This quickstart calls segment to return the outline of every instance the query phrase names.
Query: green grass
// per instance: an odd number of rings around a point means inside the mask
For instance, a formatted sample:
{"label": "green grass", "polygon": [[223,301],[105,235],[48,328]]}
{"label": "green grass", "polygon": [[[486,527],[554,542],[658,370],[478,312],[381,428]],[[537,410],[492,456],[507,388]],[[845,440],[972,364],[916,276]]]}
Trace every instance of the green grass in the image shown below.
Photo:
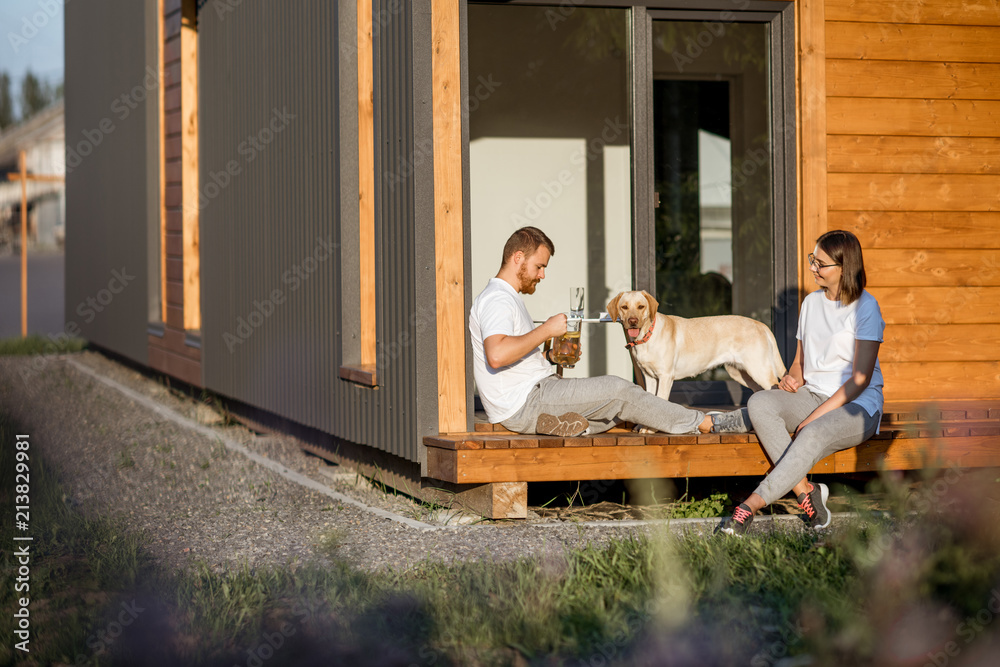
{"label": "green grass", "polygon": [[[125,594],[154,570],[143,548],[144,538],[112,520],[86,518],[71,509],[59,483],[39,453],[37,441],[29,441],[29,530],[16,530],[12,521],[15,508],[15,430],[0,416],[0,508],[11,516],[0,524],[1,566],[4,573],[4,584],[0,591],[0,608],[13,611],[20,597],[28,597],[32,633],[29,656],[15,649],[14,628],[7,617],[0,626],[0,664],[47,664],[61,658],[71,662],[79,652],[89,653],[85,642],[94,631],[107,625],[106,616],[115,611]],[[18,571],[19,564],[13,552],[24,544],[29,544],[30,558],[29,590],[16,591],[6,575]],[[14,534],[33,537],[31,542],[14,542]]]}
{"label": "green grass", "polygon": [[[66,504],[60,485],[32,448],[31,490],[33,550],[31,581],[32,655],[16,654],[8,620],[0,624],[0,664],[73,663],[79,655],[87,664],[255,664],[254,655],[266,665],[318,664],[403,665],[604,664],[656,663],[664,652],[698,655],[700,664],[774,664],[780,656],[810,653],[818,664],[877,663],[886,636],[911,609],[947,610],[955,620],[973,616],[987,605],[992,588],[1000,583],[1000,538],[995,524],[984,524],[965,506],[961,521],[928,515],[906,525],[886,518],[861,517],[828,536],[788,530],[739,540],[661,533],[509,562],[424,562],[402,573],[363,573],[337,560],[336,552],[350,534],[333,532],[319,543],[332,565],[301,564],[254,569],[244,565],[218,573],[203,565],[186,572],[167,572],[152,563],[144,547],[146,538],[109,519],[87,519]],[[13,429],[0,422],[0,498],[5,512],[13,506]],[[102,652],[94,653],[95,642],[133,599],[144,611]],[[14,571],[10,521],[5,521],[0,535],[5,573]],[[0,592],[0,608],[14,609],[14,592],[6,582]],[[987,626],[974,639],[996,638],[998,627]],[[989,492],[996,498],[1000,484],[993,473]],[[902,512],[907,511],[905,494],[895,488]],[[974,487],[971,473],[955,489]],[[954,635],[958,622],[938,621]]]}
{"label": "green grass", "polygon": [[56,354],[78,352],[84,349],[88,343],[84,340],[77,338],[71,338],[64,335],[53,337],[47,337],[36,334],[32,334],[25,338],[16,337],[0,339],[0,356],[7,355],[23,355]]}

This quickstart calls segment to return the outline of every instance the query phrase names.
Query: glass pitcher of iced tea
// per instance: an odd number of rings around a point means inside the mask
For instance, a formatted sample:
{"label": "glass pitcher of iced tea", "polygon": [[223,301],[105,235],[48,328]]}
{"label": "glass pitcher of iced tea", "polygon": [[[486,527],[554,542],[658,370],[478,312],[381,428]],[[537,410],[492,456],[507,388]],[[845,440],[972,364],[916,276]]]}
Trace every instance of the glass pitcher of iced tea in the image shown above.
{"label": "glass pitcher of iced tea", "polygon": [[555,362],[565,368],[573,368],[581,357],[581,347],[580,340],[584,303],[584,288],[580,287],[570,288],[570,305],[567,323],[567,331],[561,336],[554,339],[552,346],[554,350],[552,357]]}

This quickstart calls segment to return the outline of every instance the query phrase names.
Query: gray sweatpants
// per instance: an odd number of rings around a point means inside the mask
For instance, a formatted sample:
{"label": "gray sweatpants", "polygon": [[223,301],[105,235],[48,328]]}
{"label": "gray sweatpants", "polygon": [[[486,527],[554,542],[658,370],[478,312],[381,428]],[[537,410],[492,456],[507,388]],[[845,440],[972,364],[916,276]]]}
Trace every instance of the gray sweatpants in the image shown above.
{"label": "gray sweatpants", "polygon": [[610,375],[587,378],[562,378],[553,374],[538,383],[529,394],[524,405],[518,412],[502,422],[508,430],[529,434],[535,433],[536,423],[539,415],[545,413],[557,416],[567,412],[578,412],[590,422],[589,433],[596,434],[606,431],[622,421],[627,421],[668,433],[676,434],[697,432],[697,428],[704,418],[703,412],[686,408],[655,396],[637,385],[619,377]]}
{"label": "gray sweatpants", "polygon": [[828,398],[801,388],[795,394],[778,389],[757,392],[749,398],[748,407],[753,428],[761,444],[775,466],[755,490],[768,505],[783,497],[821,460],[832,453],[858,445],[874,435],[881,418],[880,411],[870,417],[864,408],[855,403],[850,403],[825,414],[803,428],[793,442],[789,434],[817,407]]}

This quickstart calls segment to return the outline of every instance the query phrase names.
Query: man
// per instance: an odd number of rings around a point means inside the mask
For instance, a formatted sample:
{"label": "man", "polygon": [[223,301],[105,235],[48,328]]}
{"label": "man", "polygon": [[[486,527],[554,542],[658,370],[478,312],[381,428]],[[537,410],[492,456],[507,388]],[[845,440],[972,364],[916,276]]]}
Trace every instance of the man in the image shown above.
{"label": "man", "polygon": [[567,316],[560,312],[536,327],[519,294],[532,294],[545,275],[547,264],[555,252],[553,242],[536,227],[525,227],[515,231],[504,246],[501,269],[475,300],[470,313],[470,333],[472,337],[475,378],[488,419],[518,433],[536,433],[566,437],[604,432],[624,420],[668,433],[712,432],[713,418],[699,411],[688,409],[655,396],[633,383],[616,376],[601,376],[590,378],[561,378],[539,348],[547,339],[562,335],[567,329]]}

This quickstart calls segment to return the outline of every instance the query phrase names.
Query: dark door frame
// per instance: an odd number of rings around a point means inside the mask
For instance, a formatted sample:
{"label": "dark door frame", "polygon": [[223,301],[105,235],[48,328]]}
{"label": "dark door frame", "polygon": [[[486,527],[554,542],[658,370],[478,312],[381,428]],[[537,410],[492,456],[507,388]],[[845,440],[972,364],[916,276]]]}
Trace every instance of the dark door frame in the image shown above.
{"label": "dark door frame", "polygon": [[[667,9],[669,2],[647,3],[646,7],[633,7],[631,64],[643,62],[646,76],[631,75],[630,80],[635,89],[631,96],[633,103],[633,277],[636,288],[654,291],[655,246],[653,212],[652,98],[653,72],[651,45],[653,20],[676,20],[738,22],[767,22],[771,29],[770,49],[771,97],[770,104],[772,147],[773,254],[772,277],[774,287],[773,326],[783,358],[789,363],[794,356],[798,301],[797,266],[797,215],[795,121],[794,3],[761,1],[725,2],[705,0],[687,5],[686,9]],[[736,11],[734,7],[745,7],[747,11]]]}

